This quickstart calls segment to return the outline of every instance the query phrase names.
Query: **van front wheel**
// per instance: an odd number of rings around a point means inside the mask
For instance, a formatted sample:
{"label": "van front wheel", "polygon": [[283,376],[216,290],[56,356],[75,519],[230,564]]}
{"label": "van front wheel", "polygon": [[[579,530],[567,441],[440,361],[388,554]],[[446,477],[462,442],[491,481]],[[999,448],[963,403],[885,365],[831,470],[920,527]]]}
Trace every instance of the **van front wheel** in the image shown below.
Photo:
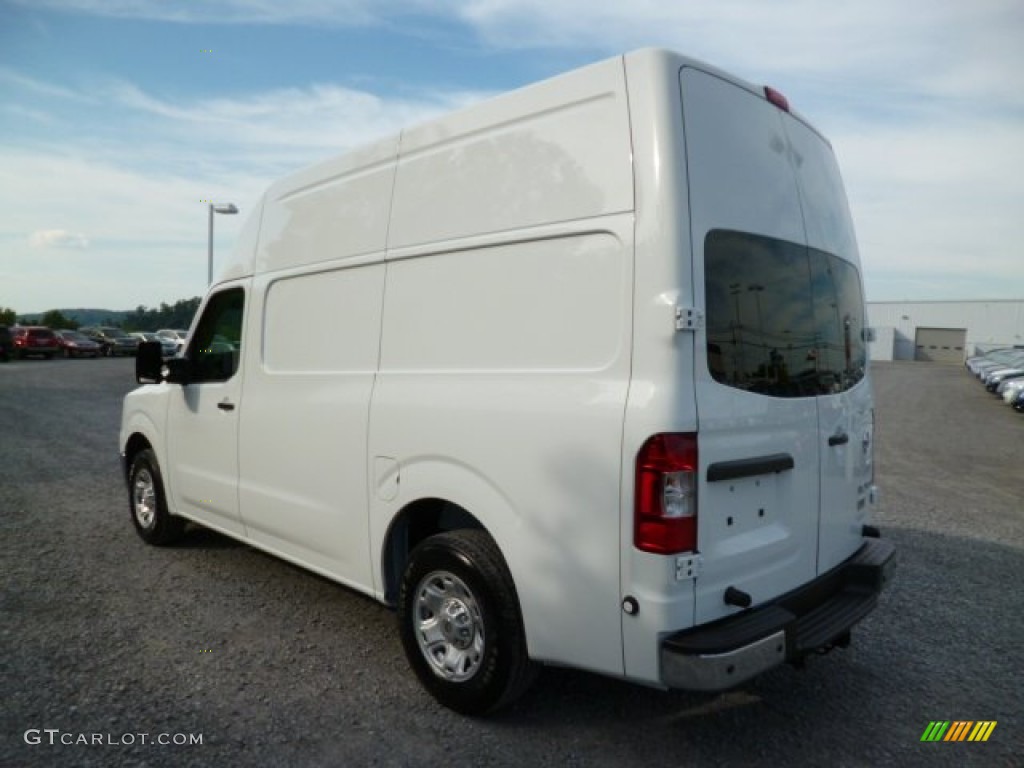
{"label": "van front wheel", "polygon": [[152,450],[146,449],[137,453],[132,462],[129,477],[129,494],[130,510],[132,521],[140,537],[149,544],[160,546],[170,544],[180,538],[184,529],[184,519],[168,513],[162,478],[156,457]]}
{"label": "van front wheel", "polygon": [[409,663],[423,685],[441,704],[460,713],[474,715],[487,713],[507,704],[523,693],[532,681],[536,670],[528,657],[518,600],[512,580],[500,551],[489,535],[479,530],[461,530],[429,537],[413,550],[402,581],[398,604],[401,640]]}

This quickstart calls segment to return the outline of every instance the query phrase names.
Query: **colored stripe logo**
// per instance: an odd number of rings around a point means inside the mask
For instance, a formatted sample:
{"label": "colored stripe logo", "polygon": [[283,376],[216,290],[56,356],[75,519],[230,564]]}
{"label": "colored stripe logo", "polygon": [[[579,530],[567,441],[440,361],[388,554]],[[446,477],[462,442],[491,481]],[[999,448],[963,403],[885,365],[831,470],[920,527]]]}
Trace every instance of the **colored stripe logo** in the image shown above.
{"label": "colored stripe logo", "polygon": [[926,742],[936,742],[940,741],[955,742],[969,741],[974,742],[983,742],[988,740],[997,724],[997,721],[930,721],[919,741]]}

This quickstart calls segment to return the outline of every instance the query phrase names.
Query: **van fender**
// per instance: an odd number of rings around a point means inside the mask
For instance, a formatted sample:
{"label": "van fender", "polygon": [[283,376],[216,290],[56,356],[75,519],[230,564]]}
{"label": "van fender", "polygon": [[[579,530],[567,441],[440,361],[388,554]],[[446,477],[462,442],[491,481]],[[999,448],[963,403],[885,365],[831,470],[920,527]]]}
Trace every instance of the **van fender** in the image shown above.
{"label": "van fender", "polygon": [[121,433],[121,448],[122,466],[126,480],[130,467],[130,458],[136,451],[135,446],[140,439],[145,441],[156,454],[164,475],[163,479],[166,487],[167,479],[164,467],[164,455],[163,444],[160,438],[161,433],[152,417],[145,410],[137,409],[127,414],[123,421]]}
{"label": "van fender", "polygon": [[[521,543],[527,539],[521,534],[525,524],[521,513],[507,494],[493,481],[470,466],[446,457],[430,456],[390,463],[373,461],[373,475],[370,491],[370,545],[378,560],[373,576],[375,597],[386,602],[395,591],[394,573],[389,573],[389,554],[393,536],[401,523],[407,521],[408,517],[445,504],[455,506],[464,513],[448,519],[470,524],[462,527],[479,527],[485,530],[496,543],[506,562],[520,597],[521,608],[526,621],[523,586],[529,582],[523,575],[525,565]],[[426,533],[432,535],[446,529],[442,527]],[[398,491],[389,499],[393,492],[396,482]]]}

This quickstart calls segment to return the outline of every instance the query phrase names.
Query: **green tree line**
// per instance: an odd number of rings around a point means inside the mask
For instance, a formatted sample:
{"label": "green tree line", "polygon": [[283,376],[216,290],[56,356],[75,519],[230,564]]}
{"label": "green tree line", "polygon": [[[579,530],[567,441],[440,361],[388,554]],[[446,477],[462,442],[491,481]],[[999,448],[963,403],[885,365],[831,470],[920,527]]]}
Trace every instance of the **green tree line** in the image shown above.
{"label": "green tree line", "polygon": [[132,331],[155,331],[161,329],[188,329],[201,302],[200,296],[191,298],[180,300],[171,305],[162,302],[159,308],[148,308],[142,305],[125,315],[122,325],[125,330]]}
{"label": "green tree line", "polygon": [[[135,310],[113,314],[120,315],[120,320],[98,323],[105,325],[118,325],[127,331],[154,331],[165,328],[180,329],[188,329],[201,301],[200,297],[178,300],[172,305],[163,302],[158,308],[149,308],[140,304]],[[89,322],[80,322],[70,310],[53,309],[39,315],[19,316],[14,309],[0,306],[0,325],[12,326],[18,323],[25,324],[41,325],[54,329],[76,329]]]}

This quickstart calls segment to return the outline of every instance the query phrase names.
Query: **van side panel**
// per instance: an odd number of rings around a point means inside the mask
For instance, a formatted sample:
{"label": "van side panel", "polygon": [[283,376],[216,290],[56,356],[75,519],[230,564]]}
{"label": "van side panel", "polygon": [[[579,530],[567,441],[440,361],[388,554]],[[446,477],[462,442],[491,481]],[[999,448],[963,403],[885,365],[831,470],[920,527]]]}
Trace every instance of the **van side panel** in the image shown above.
{"label": "van side panel", "polygon": [[[621,656],[618,619],[618,489],[621,422],[629,372],[628,350],[631,262],[631,216],[603,218],[603,230],[389,262],[381,368],[373,403],[371,457],[393,457],[400,467],[397,498],[373,498],[372,549],[379,552],[392,515],[417,498],[442,498],[465,508],[483,523],[504,553],[518,588],[532,656],[621,674]],[[383,477],[370,484],[383,488]]]}
{"label": "van side panel", "polygon": [[254,280],[246,363],[246,404],[240,415],[239,439],[240,505],[251,542],[365,592],[373,592],[368,543],[367,461],[366,454],[369,403],[378,361],[380,324],[385,272],[384,254],[394,172],[394,140],[285,179],[268,192],[256,262],[261,271]]}
{"label": "van side panel", "polygon": [[474,234],[499,232],[632,210],[633,204],[628,125],[621,60],[615,59],[513,93],[466,111],[403,132],[389,248],[445,241]]}
{"label": "van side panel", "polygon": [[382,252],[385,248],[397,149],[397,136],[294,174],[272,186],[267,193],[259,244],[254,263],[254,270],[257,274],[337,259]]}
{"label": "van side panel", "polygon": [[505,97],[498,102],[403,135],[389,245],[380,373],[371,410],[370,459],[382,467],[398,465],[398,485],[386,477],[372,478],[371,547],[380,554],[392,517],[417,498],[441,498],[461,506],[481,521],[501,549],[517,586],[531,657],[614,674],[622,674],[618,568],[620,452],[622,421],[629,376],[633,227],[629,137],[621,59]]}

